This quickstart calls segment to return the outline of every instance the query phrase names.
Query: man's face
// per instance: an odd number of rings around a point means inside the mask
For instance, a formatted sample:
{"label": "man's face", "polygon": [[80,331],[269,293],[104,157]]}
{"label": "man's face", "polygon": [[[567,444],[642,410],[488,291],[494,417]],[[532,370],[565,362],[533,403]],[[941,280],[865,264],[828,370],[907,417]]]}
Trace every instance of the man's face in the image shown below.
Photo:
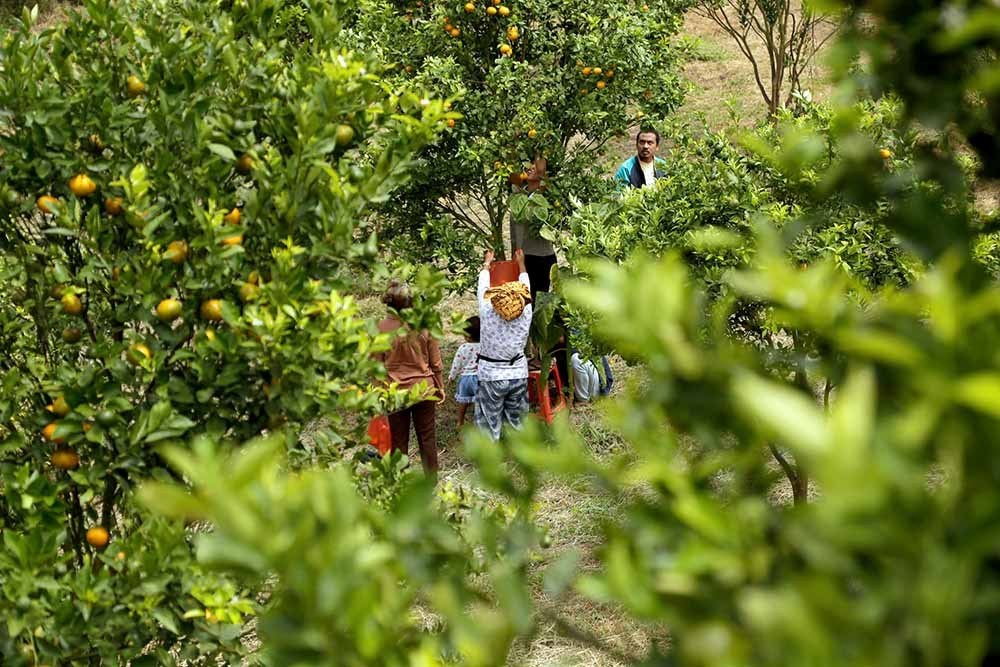
{"label": "man's face", "polygon": [[637,154],[640,160],[644,162],[648,162],[654,159],[658,145],[656,134],[649,132],[638,134],[636,141],[637,149]]}

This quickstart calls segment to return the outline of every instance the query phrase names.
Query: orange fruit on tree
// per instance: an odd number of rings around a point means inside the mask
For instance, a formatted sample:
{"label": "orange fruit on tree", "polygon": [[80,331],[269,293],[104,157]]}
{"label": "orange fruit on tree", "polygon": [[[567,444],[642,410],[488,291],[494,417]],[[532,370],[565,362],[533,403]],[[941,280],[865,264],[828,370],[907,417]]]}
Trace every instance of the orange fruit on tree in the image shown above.
{"label": "orange fruit on tree", "polygon": [[243,239],[243,234],[238,234],[221,238],[220,244],[227,247],[242,245]]}
{"label": "orange fruit on tree", "polygon": [[224,215],[223,219],[226,223],[230,224],[235,225],[239,224],[241,217],[241,212],[239,208],[235,207],[228,212],[228,213]]}
{"label": "orange fruit on tree", "polygon": [[89,196],[95,192],[97,188],[96,183],[87,175],[81,173],[74,176],[70,179],[68,184],[72,193],[79,198],[84,198]]}
{"label": "orange fruit on tree", "polygon": [[595,75],[601,75],[603,71],[601,67],[593,67],[591,72]]}
{"label": "orange fruit on tree", "polygon": [[582,69],[582,73],[584,76],[588,76],[592,73],[592,68],[588,66],[589,67],[585,67]]}
{"label": "orange fruit on tree", "polygon": [[500,44],[499,49],[500,53],[504,56],[510,56],[512,53],[512,47],[507,44]]}
{"label": "orange fruit on tree", "polygon": [[58,444],[62,444],[65,442],[64,438],[54,436],[60,422],[57,420],[48,424],[44,427],[42,432],[44,437],[51,442]]}
{"label": "orange fruit on tree", "polygon": [[155,309],[156,316],[163,322],[170,322],[180,317],[182,310],[182,304],[178,299],[172,298],[168,298],[160,301],[157,305]]}
{"label": "orange fruit on tree", "polygon": [[117,216],[121,214],[123,210],[123,199],[118,197],[107,197],[104,202],[104,209],[107,214],[111,216]]}
{"label": "orange fruit on tree", "polygon": [[54,467],[60,470],[72,470],[77,468],[80,462],[80,458],[77,452],[71,448],[63,448],[61,447],[52,453],[50,460]]}
{"label": "orange fruit on tree", "polygon": [[507,30],[507,36],[508,40],[513,41],[517,41],[520,36],[517,26],[510,26]]}
{"label": "orange fruit on tree", "polygon": [[596,83],[596,88],[600,89],[604,89],[606,86],[606,82],[602,80]]}
{"label": "orange fruit on tree", "polygon": [[464,6],[465,11],[468,13],[473,13],[475,10],[475,4],[471,2],[467,2]]}
{"label": "orange fruit on tree", "polygon": [[614,73],[614,70],[610,70],[610,68],[605,74],[606,77],[609,78],[613,77]]}
{"label": "orange fruit on tree", "polygon": [[885,148],[881,148],[879,152],[880,158],[887,160],[892,158],[893,154],[891,150]]}
{"label": "orange fruit on tree", "polygon": [[499,12],[500,16],[505,17],[509,16],[511,12],[509,8],[505,6],[501,5],[502,6],[499,6],[497,11]]}
{"label": "orange fruit on tree", "polygon": [[344,124],[339,124],[336,129],[335,138],[337,146],[341,147],[345,147],[351,144],[355,137],[355,130],[350,125]]}
{"label": "orange fruit on tree", "polygon": [[260,288],[255,284],[250,282],[246,282],[239,288],[239,296],[242,302],[248,302],[254,300],[259,296]]}
{"label": "orange fruit on tree", "polygon": [[530,138],[535,138],[538,134],[536,128],[532,128],[528,130],[527,135]]}
{"label": "orange fruit on tree", "polygon": [[43,195],[38,198],[36,202],[37,208],[42,212],[48,214],[52,214],[56,213],[61,204],[60,200],[50,195]]}
{"label": "orange fruit on tree", "polygon": [[142,343],[136,343],[129,347],[126,353],[126,358],[132,365],[140,365],[142,361],[151,359],[152,355],[150,348]]}
{"label": "orange fruit on tree", "polygon": [[202,303],[200,309],[200,314],[203,319],[210,321],[220,321],[223,319],[222,308],[222,301],[219,299],[209,299]]}
{"label": "orange fruit on tree", "polygon": [[128,96],[134,98],[140,96],[145,91],[146,87],[145,83],[135,75],[129,75],[127,78],[126,85]]}
{"label": "orange fruit on tree", "polygon": [[65,293],[61,298],[61,305],[64,312],[70,315],[78,315],[82,312],[83,308],[81,300],[76,294],[70,293]]}
{"label": "orange fruit on tree", "polygon": [[254,165],[253,159],[249,154],[243,153],[238,159],[235,166],[235,169],[239,174],[246,175],[250,173]]}
{"label": "orange fruit on tree", "polygon": [[95,526],[90,528],[86,532],[86,539],[89,544],[96,549],[104,549],[108,544],[110,539],[110,535],[107,529],[102,526]]}
{"label": "orange fruit on tree", "polygon": [[449,128],[454,128],[456,125],[456,121],[453,119],[449,119],[445,122]]}
{"label": "orange fruit on tree", "polygon": [[495,16],[498,12],[497,8],[493,6],[491,6],[486,9],[487,14],[491,16]]}
{"label": "orange fruit on tree", "polygon": [[163,258],[168,260],[175,264],[182,264],[187,258],[189,250],[188,244],[182,240],[176,240],[169,243],[165,252]]}
{"label": "orange fruit on tree", "polygon": [[492,4],[495,6],[498,6],[502,4],[502,0],[492,0]]}
{"label": "orange fruit on tree", "polygon": [[47,406],[47,409],[54,414],[60,417],[65,417],[71,411],[71,407],[66,400],[65,397],[60,395],[54,399],[52,403]]}
{"label": "orange fruit on tree", "polygon": [[460,36],[461,32],[459,28],[455,27],[448,32],[452,36],[450,37],[456,38]]}

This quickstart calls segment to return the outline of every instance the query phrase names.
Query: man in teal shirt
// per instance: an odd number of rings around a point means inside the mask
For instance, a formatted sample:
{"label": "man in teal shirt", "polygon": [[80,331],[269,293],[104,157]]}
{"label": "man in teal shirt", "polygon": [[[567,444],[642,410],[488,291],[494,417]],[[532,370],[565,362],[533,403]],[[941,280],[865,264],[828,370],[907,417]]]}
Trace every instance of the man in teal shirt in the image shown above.
{"label": "man in teal shirt", "polygon": [[652,187],[656,179],[663,177],[665,173],[657,168],[661,163],[657,162],[656,155],[660,142],[660,136],[657,130],[650,128],[642,128],[636,138],[636,146],[637,154],[627,160],[620,166],[615,175],[615,180],[622,184],[633,188]]}

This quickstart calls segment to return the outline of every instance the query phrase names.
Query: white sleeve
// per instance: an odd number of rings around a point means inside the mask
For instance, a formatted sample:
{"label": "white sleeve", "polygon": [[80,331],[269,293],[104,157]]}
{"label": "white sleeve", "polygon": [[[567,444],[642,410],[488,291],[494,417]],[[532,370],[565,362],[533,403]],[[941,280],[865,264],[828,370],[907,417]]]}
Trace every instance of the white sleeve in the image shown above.
{"label": "white sleeve", "polygon": [[518,278],[530,291],[530,282],[528,274],[525,272],[521,272]]}
{"label": "white sleeve", "polygon": [[464,361],[466,348],[464,345],[459,348],[454,357],[448,376],[449,380],[453,380],[457,375],[459,370],[464,367]]}
{"label": "white sleeve", "polygon": [[490,283],[490,275],[488,269],[484,269],[479,274],[477,294],[477,300],[480,307],[481,307],[486,303],[485,298],[485,292],[489,289]]}

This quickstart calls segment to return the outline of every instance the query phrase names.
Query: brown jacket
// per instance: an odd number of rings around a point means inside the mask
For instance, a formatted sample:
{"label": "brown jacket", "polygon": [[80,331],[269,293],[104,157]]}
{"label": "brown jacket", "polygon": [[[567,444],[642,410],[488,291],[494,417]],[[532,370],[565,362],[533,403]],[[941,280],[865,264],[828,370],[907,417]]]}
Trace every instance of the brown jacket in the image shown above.
{"label": "brown jacket", "polygon": [[[397,382],[400,388],[409,388],[425,381],[431,386],[436,388],[443,397],[443,365],[438,343],[426,330],[416,335],[400,336],[395,339],[390,352],[379,355],[387,370],[389,382]],[[379,332],[392,332],[404,325],[396,318],[391,315],[378,323]]]}

